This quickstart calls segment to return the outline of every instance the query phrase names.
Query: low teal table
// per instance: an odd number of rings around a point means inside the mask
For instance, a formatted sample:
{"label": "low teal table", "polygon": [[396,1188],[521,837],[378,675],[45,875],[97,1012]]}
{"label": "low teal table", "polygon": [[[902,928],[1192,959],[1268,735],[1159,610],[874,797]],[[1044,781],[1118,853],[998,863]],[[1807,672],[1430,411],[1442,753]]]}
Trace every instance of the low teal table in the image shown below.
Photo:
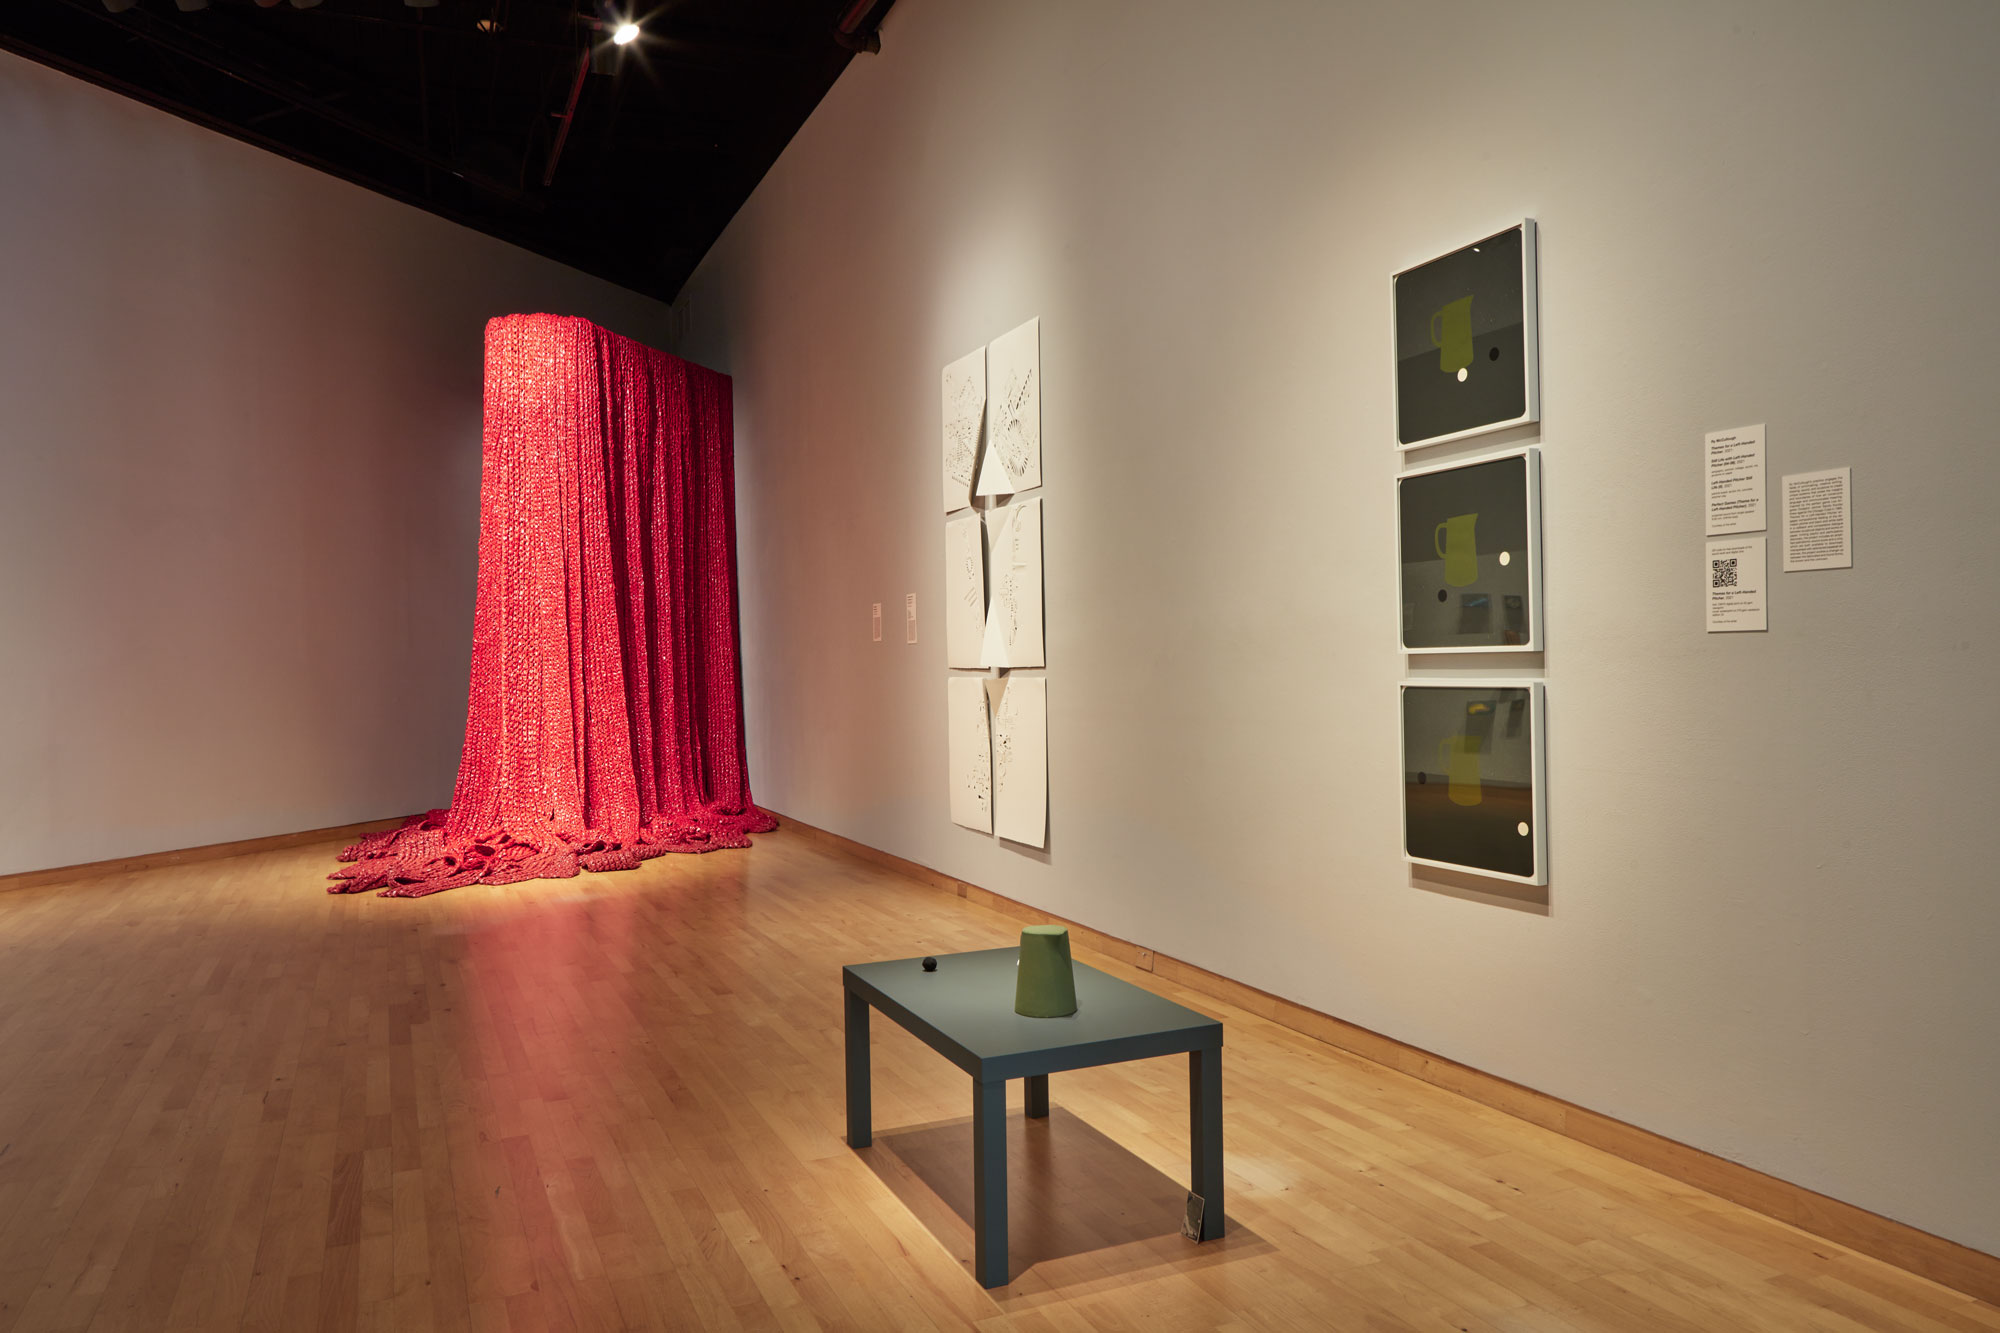
{"label": "low teal table", "polygon": [[1017,947],[938,956],[936,972],[925,973],[918,957],[844,967],[847,1135],[851,1148],[872,1144],[868,1009],[877,1008],[973,1077],[975,1274],[985,1288],[1008,1282],[1005,1083],[1024,1078],[1027,1116],[1047,1117],[1050,1073],[1185,1052],[1189,1055],[1192,1192],[1203,1200],[1198,1240],[1220,1237],[1224,1230],[1221,1065],[1222,1023],[1087,965],[1075,964],[1078,1011],[1062,1018],[1029,1018],[1014,1013]]}

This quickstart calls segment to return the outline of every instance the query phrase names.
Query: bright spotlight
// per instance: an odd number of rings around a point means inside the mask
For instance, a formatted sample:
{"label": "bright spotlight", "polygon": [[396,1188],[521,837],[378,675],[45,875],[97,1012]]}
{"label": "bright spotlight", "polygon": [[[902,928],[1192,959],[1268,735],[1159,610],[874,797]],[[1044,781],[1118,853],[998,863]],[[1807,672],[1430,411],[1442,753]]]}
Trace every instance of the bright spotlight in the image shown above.
{"label": "bright spotlight", "polygon": [[629,21],[618,24],[613,33],[612,38],[613,43],[619,46],[627,45],[634,41],[640,34],[639,26],[635,23]]}

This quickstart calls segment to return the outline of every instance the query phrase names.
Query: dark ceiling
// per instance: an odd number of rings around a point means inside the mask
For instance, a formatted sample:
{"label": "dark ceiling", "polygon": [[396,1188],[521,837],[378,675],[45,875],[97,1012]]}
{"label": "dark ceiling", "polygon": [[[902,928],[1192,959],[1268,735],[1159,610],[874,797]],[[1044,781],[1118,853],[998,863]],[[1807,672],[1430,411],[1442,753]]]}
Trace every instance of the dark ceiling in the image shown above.
{"label": "dark ceiling", "polygon": [[[893,0],[637,0],[633,10],[578,0],[313,0],[18,0],[0,0],[0,46],[647,294],[669,300],[851,58],[875,45],[874,30]],[[609,42],[613,24],[637,19],[642,35],[622,48]]]}

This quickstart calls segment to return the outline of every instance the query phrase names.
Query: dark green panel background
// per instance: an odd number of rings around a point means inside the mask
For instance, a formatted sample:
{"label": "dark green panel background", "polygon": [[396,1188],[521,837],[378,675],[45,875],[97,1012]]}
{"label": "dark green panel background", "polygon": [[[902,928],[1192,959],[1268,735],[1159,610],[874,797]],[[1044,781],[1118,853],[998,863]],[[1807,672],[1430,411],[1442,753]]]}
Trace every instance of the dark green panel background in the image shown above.
{"label": "dark green panel background", "polygon": [[[1526,411],[1525,344],[1522,274],[1523,229],[1519,226],[1397,275],[1395,282],[1398,438],[1404,445],[1514,419]],[[1474,356],[1464,383],[1440,368],[1439,351],[1430,340],[1430,316],[1454,300],[1470,295]]]}
{"label": "dark green panel background", "polygon": [[[1529,636],[1532,586],[1527,509],[1528,462],[1523,455],[1400,479],[1398,487],[1403,646],[1407,648],[1498,647],[1526,644]],[[1478,578],[1470,586],[1447,586],[1436,544],[1436,526],[1452,517],[1476,512],[1475,547],[1478,554]],[[1503,551],[1511,555],[1503,567],[1496,556]]]}
{"label": "dark green panel background", "polygon": [[[1481,729],[1482,768],[1532,776],[1533,706],[1529,690],[1486,687],[1426,687],[1403,689],[1406,849],[1414,857],[1529,878],[1535,875],[1534,798],[1532,779],[1499,781],[1482,778],[1482,802],[1477,806],[1459,806],[1449,801],[1447,775],[1440,764],[1439,745],[1462,727],[1467,703],[1493,703],[1489,727]],[[1524,821],[1530,824],[1530,835],[1521,836],[1516,825]],[[1427,707],[1412,707],[1417,695],[1428,696]]]}

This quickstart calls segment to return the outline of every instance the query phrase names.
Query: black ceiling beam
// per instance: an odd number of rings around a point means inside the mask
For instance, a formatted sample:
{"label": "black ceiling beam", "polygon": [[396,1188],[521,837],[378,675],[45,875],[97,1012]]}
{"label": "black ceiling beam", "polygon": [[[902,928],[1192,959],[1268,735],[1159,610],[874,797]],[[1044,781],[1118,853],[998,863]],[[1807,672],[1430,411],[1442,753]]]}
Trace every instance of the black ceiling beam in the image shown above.
{"label": "black ceiling beam", "polygon": [[514,186],[467,169],[422,144],[378,126],[290,83],[282,76],[242,57],[225,58],[203,49],[202,44],[189,38],[176,24],[162,22],[138,9],[114,16],[102,10],[101,0],[62,0],[69,8],[112,26],[154,46],[224,76],[348,132],[359,135],[414,162],[451,175],[483,191],[515,203],[526,202],[523,193]]}
{"label": "black ceiling beam", "polygon": [[[161,110],[318,171],[434,213],[517,246],[547,254],[549,238],[501,224],[490,215],[476,214],[423,199],[417,192],[362,174],[347,164],[302,149],[292,143],[246,129],[241,123],[222,118],[199,106],[178,101],[150,87],[137,85],[6,32],[0,32],[0,48]],[[550,256],[614,282],[626,281],[592,257],[573,254]]]}
{"label": "black ceiling beam", "polygon": [[573,51],[575,45],[553,39],[519,35],[505,29],[490,31],[443,22],[434,23],[397,17],[361,13],[322,6],[306,12],[311,22],[350,22],[483,42],[554,51]]}
{"label": "black ceiling beam", "polygon": [[548,157],[542,183],[545,188],[551,186],[577,112],[578,104],[591,68],[592,55],[587,51],[579,57],[565,108],[559,118],[559,126]]}
{"label": "black ceiling beam", "polygon": [[[656,23],[643,28],[638,50],[707,65],[736,66],[752,62],[821,59],[825,44],[726,36],[692,27],[665,30]],[[489,42],[556,52],[575,52],[577,44],[549,38],[522,35],[506,28],[490,31],[449,21],[431,22],[320,6],[307,12],[306,22],[351,22],[444,36],[470,41]],[[584,26],[599,27],[599,20],[587,18],[579,20]],[[288,17],[279,21],[295,22]]]}
{"label": "black ceiling beam", "polygon": [[[334,0],[308,10],[251,8],[248,0],[216,0],[204,14],[176,14],[166,0],[144,0],[115,18],[96,0],[0,0],[0,46],[262,148],[649,295],[668,300],[852,55],[834,40],[834,25],[855,0],[642,0],[643,39],[620,52],[618,78],[588,79],[570,110],[576,67],[603,38],[601,0],[448,0],[418,16],[397,0]],[[864,15],[872,23],[887,6],[879,0]]]}

